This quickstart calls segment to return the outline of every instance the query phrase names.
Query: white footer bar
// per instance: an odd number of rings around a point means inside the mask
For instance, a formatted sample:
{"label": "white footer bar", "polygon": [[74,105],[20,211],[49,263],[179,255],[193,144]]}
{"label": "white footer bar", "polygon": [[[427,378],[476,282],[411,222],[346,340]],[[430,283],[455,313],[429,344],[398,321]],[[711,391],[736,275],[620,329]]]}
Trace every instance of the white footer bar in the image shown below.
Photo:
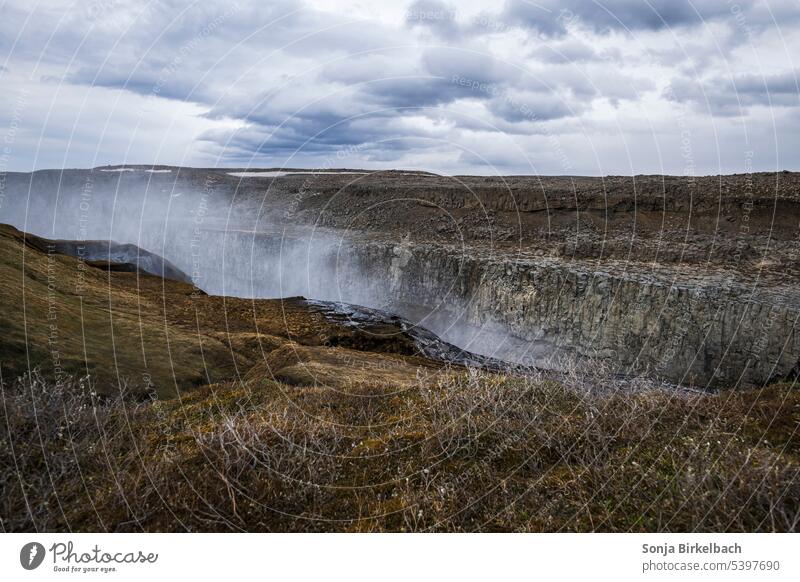
{"label": "white footer bar", "polygon": [[556,579],[615,580],[800,580],[800,537],[793,534],[363,534],[1,534],[0,539],[0,580],[63,580],[104,579],[108,580],[177,579],[225,581],[259,579],[274,580],[377,581],[442,580],[552,580]]}

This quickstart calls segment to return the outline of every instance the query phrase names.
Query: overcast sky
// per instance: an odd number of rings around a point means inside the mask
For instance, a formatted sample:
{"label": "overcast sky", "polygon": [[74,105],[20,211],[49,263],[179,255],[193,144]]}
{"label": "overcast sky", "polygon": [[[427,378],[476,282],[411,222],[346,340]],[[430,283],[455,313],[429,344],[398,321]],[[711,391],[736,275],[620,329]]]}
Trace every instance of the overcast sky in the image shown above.
{"label": "overcast sky", "polygon": [[796,0],[604,0],[473,1],[439,2],[285,0],[201,2],[102,0],[80,2],[13,0],[0,7],[0,131],[3,141],[0,171],[129,163],[217,166],[410,168],[453,174],[708,174],[800,168],[800,88],[796,59],[800,58],[800,2]]}

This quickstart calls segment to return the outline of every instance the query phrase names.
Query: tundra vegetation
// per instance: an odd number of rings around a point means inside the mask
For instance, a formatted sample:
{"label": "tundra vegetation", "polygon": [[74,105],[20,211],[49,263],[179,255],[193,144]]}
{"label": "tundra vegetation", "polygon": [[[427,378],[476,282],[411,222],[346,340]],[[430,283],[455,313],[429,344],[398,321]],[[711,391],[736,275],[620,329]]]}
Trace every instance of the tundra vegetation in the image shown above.
{"label": "tundra vegetation", "polygon": [[344,386],[294,386],[263,377],[202,387],[178,398],[142,402],[125,395],[100,398],[87,382],[68,381],[54,387],[35,373],[3,386],[0,431],[0,512],[4,531],[741,531],[796,531],[800,517],[800,470],[797,426],[800,419],[800,392],[788,383],[755,390],[700,394],[643,386],[615,387],[613,380],[581,374],[558,382],[534,375],[523,377],[445,368],[403,387],[375,381]]}
{"label": "tundra vegetation", "polygon": [[[297,201],[288,221],[317,216],[330,228],[344,228],[357,213],[371,246],[408,264],[462,232],[475,269],[469,281],[490,281],[485,299],[512,314],[533,316],[519,296],[546,306],[547,284],[528,295],[516,293],[544,280],[534,268],[512,269],[502,252],[517,253],[512,225],[519,219],[525,236],[517,241],[542,262],[571,283],[549,298],[572,309],[550,326],[578,348],[597,344],[588,322],[609,335],[603,361],[582,360],[554,371],[504,368],[480,357],[452,358],[454,346],[409,330],[405,320],[298,298],[258,299],[209,295],[180,278],[149,275],[134,249],[122,248],[134,263],[66,255],[66,245],[0,225],[0,527],[8,531],[796,531],[800,520],[799,393],[797,389],[796,278],[796,174],[774,195],[764,175],[751,182],[726,177],[722,205],[698,185],[667,178],[668,197],[659,178],[612,180],[608,197],[594,179],[578,179],[582,195],[575,199],[566,178],[550,178],[547,209],[524,178],[512,180],[520,210],[512,210],[490,179],[472,178],[475,200],[436,176],[397,174],[366,177],[342,193],[342,177],[321,177],[299,200],[289,195],[309,178],[285,176],[268,194],[274,212],[283,211],[280,200]],[[649,354],[667,366],[675,357],[698,361],[717,384],[714,391],[661,384],[645,373],[621,377],[610,361],[611,347],[626,346],[632,359],[649,337]],[[673,270],[698,281],[677,285],[674,318],[655,307],[674,285]],[[509,236],[485,262],[476,254],[500,228]],[[419,296],[426,269],[404,277],[407,299]],[[628,311],[619,298],[653,297],[652,308]],[[183,172],[180,184],[199,188],[208,181],[203,171]],[[386,207],[409,185],[422,202]],[[493,220],[489,234],[471,223],[485,208]],[[242,213],[255,198],[256,184],[244,188]],[[625,229],[633,224],[640,251],[634,256]],[[446,208],[454,222],[439,221],[429,205]],[[625,294],[609,282],[599,293],[596,282],[624,278]],[[101,202],[103,174],[96,172],[94,201]],[[64,178],[77,189],[86,171],[77,171]],[[763,293],[751,294],[740,280],[756,280]],[[35,173],[44,192],[55,175]],[[577,215],[583,239],[568,238]],[[215,172],[216,185],[241,179]],[[192,263],[177,261],[168,267],[193,272]],[[225,188],[208,195],[209,200],[223,200]],[[629,187],[639,188],[633,213]],[[417,224],[419,230],[399,237],[401,229]],[[613,307],[628,312],[613,323]],[[716,372],[738,370],[737,381]],[[680,220],[692,215],[689,235]],[[153,180],[178,180],[159,173]],[[708,333],[705,322],[723,331]]]}

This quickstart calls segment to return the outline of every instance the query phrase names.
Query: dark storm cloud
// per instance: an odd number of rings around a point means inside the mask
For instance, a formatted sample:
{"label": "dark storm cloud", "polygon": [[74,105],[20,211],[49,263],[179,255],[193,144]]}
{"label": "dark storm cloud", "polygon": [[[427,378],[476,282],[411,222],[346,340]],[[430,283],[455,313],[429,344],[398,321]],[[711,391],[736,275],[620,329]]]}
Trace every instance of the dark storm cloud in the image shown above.
{"label": "dark storm cloud", "polygon": [[425,67],[431,74],[446,78],[465,78],[482,83],[508,83],[519,77],[520,67],[494,56],[485,49],[463,46],[465,47],[438,47],[425,50],[422,59]]}
{"label": "dark storm cloud", "polygon": [[699,81],[688,77],[681,77],[673,81],[665,94],[671,100],[691,103],[700,110],[707,111],[715,115],[734,116],[746,115],[749,107],[757,106],[772,107],[800,107],[800,78],[797,71],[789,71],[784,73],[768,75],[747,74],[730,77],[718,76]]}
{"label": "dark storm cloud", "polygon": [[[406,116],[438,117],[437,109],[461,99],[482,101],[491,99],[504,87],[517,80],[520,74],[514,67],[472,48],[432,47],[421,52],[419,59],[388,59],[381,55],[367,55],[345,60],[312,74],[305,75],[258,97],[254,95],[232,103],[224,100],[214,106],[209,115],[213,117],[232,117],[259,125],[261,129],[236,139],[239,148],[252,147],[254,152],[280,154],[300,148],[316,151],[320,148],[338,146],[345,147],[360,143],[375,158],[380,157],[374,148],[386,147],[387,139],[396,144],[409,142],[397,139],[399,133],[426,136],[426,131],[399,123]],[[317,87],[313,103],[296,96],[306,93],[307,86]],[[555,110],[549,103],[545,112],[549,117]],[[475,90],[474,86],[491,87],[491,91]],[[203,138],[210,139],[216,134],[208,134]]]}
{"label": "dark storm cloud", "polygon": [[[253,154],[284,155],[301,147],[313,152],[383,139],[380,129],[385,124],[373,123],[368,130],[349,118],[370,110],[373,118],[381,117],[387,108],[425,107],[453,100],[458,88],[445,80],[428,75],[371,81],[362,90],[348,91],[350,100],[337,102],[336,88],[325,84],[324,68],[314,73],[317,58],[330,59],[353,52],[369,51],[393,42],[399,44],[402,39],[392,37],[392,32],[373,26],[367,29],[355,19],[325,14],[285,1],[262,11],[249,6],[212,10],[172,19],[173,25],[166,34],[124,39],[126,50],[110,53],[108,62],[88,61],[68,77],[71,82],[118,88],[148,96],[205,103],[211,107],[207,115],[211,119],[231,118],[258,125],[260,130],[237,140],[234,146],[240,149],[250,148]],[[302,83],[292,82],[288,75],[275,81],[274,62],[292,60],[296,65],[286,71],[301,73]],[[202,139],[220,134],[208,131]],[[272,90],[262,91],[263,85],[273,85]],[[365,79],[374,79],[375,71]]]}
{"label": "dark storm cloud", "polygon": [[361,94],[372,99],[376,106],[398,108],[430,107],[436,105],[445,104],[462,97],[472,97],[465,88],[453,82],[451,77],[408,77],[373,81],[367,84]]}
{"label": "dark storm cloud", "polygon": [[[599,32],[615,30],[656,30],[694,25],[725,17],[732,17],[730,5],[724,1],[714,0],[654,0],[642,1],[620,0],[508,0],[501,14],[506,24],[527,27],[548,35],[564,35],[570,25],[581,25]],[[747,10],[755,0],[739,0],[736,5],[743,10]]]}
{"label": "dark storm cloud", "polygon": [[358,154],[374,160],[399,159],[413,143],[418,152],[433,146],[438,137],[435,133],[404,125],[401,118],[394,116],[377,116],[371,115],[344,119],[330,120],[302,118],[290,118],[277,126],[253,125],[239,130],[208,132],[202,135],[200,139],[217,144],[222,143],[239,160],[249,160],[260,155],[277,156],[281,159],[315,157],[318,161],[327,158],[345,160],[345,155]]}
{"label": "dark storm cloud", "polygon": [[[424,83],[424,87],[437,87],[445,80],[438,80],[432,85],[428,79],[370,83],[361,91],[354,93],[360,104],[358,110],[343,111],[322,101],[313,106],[282,114],[267,106],[242,117],[251,123],[243,129],[221,132],[208,132],[201,137],[205,140],[218,143],[241,152],[249,152],[254,155],[282,156],[295,155],[336,155],[341,151],[357,151],[373,159],[394,159],[402,154],[402,144],[409,144],[411,138],[422,140],[435,137],[436,132],[406,123],[406,116],[429,116],[446,93],[441,90],[430,91],[431,102],[427,103],[418,94],[408,93],[409,89],[418,90]],[[388,149],[392,151],[391,156],[379,154]]]}
{"label": "dark storm cloud", "polygon": [[495,115],[506,121],[514,123],[557,119],[577,114],[575,110],[571,109],[567,103],[556,95],[536,94],[529,94],[521,96],[510,96],[493,99],[488,105],[490,111]]}
{"label": "dark storm cloud", "polygon": [[[175,2],[157,2],[130,13],[127,21],[109,25],[106,11],[96,14],[94,19],[67,17],[68,24],[58,26],[57,22],[35,27],[24,43],[14,48],[17,55],[25,54],[48,62],[71,63],[65,78],[70,82],[124,89],[145,95],[154,94],[168,98],[212,102],[231,82],[236,82],[247,67],[255,67],[255,74],[272,63],[259,64],[259,59],[314,58],[379,49],[392,42],[401,43],[401,35],[374,25],[366,28],[362,20],[317,11],[295,1],[279,0],[267,3],[229,2],[202,2],[190,4]],[[24,23],[25,11],[17,10],[0,26],[0,30],[9,31],[1,38],[11,38],[11,31]]]}
{"label": "dark storm cloud", "polygon": [[[563,138],[577,157],[594,157],[597,146],[624,171],[629,163],[628,150],[652,151],[652,144],[642,147],[645,132],[663,132],[652,139],[668,141],[685,102],[692,117],[683,122],[701,128],[715,115],[751,117],[757,126],[770,106],[788,115],[799,105],[793,58],[799,47],[797,0],[647,1],[511,0],[494,6],[431,0],[415,0],[404,6],[385,0],[366,5],[354,0],[312,4],[299,0],[207,0],[203,2],[96,0],[87,4],[41,3],[32,14],[27,2],[12,0],[0,7],[0,47],[8,57],[0,71],[9,90],[0,96],[1,127],[9,125],[15,109],[23,109],[28,125],[17,132],[17,149],[38,160],[44,144],[56,144],[83,157],[52,155],[44,159],[92,161],[99,155],[120,158],[127,154],[125,129],[143,123],[152,136],[178,119],[186,149],[197,143],[207,161],[248,161],[278,166],[289,157],[301,157],[311,165],[346,151],[352,162],[417,163],[421,159],[451,160],[444,168],[465,171],[480,158],[510,168],[516,161],[506,138],[511,136],[522,150],[563,172],[549,139]],[[23,85],[27,94],[20,107],[15,100]],[[798,124],[785,122],[777,131],[787,132]],[[703,129],[695,129],[694,140],[704,138]],[[141,147],[146,156],[157,149]]]}

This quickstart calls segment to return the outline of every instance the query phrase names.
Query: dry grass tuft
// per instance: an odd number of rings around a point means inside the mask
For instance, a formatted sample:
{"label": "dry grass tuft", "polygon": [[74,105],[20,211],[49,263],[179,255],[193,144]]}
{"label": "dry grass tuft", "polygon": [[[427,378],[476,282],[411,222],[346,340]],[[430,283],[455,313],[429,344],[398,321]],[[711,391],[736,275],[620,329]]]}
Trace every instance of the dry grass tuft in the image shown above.
{"label": "dry grass tuft", "polygon": [[3,388],[0,430],[0,514],[4,531],[150,531],[173,530],[216,531],[797,531],[800,518],[800,473],[798,437],[800,391],[786,383],[751,392],[725,392],[715,395],[681,393],[579,374],[559,382],[536,376],[521,378],[468,371],[421,375],[413,386],[400,388],[360,381],[348,387],[294,386],[263,379],[204,387],[180,400],[137,403],[123,397],[99,400],[84,381],[49,387],[35,374]]}

